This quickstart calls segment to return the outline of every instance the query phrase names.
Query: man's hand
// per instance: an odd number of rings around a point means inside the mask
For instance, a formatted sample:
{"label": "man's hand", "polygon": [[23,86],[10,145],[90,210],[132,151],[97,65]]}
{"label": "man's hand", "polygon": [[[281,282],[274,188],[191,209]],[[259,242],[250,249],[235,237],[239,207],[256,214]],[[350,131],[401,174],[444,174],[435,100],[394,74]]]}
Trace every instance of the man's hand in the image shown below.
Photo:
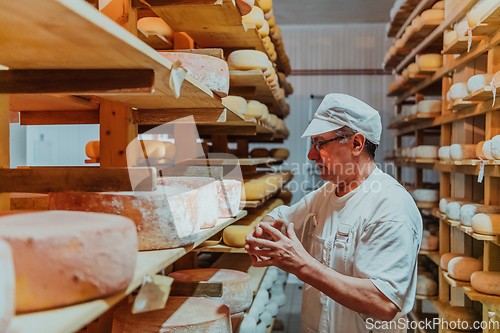
{"label": "man's hand", "polygon": [[[309,262],[313,259],[304,248],[294,232],[294,228],[293,223],[290,223],[287,229],[287,236],[283,235],[279,229],[269,223],[262,222],[257,225],[254,232],[247,235],[245,248],[252,258],[252,266],[259,267],[275,266],[283,270],[296,275]],[[260,261],[256,258],[264,258],[269,258]]]}

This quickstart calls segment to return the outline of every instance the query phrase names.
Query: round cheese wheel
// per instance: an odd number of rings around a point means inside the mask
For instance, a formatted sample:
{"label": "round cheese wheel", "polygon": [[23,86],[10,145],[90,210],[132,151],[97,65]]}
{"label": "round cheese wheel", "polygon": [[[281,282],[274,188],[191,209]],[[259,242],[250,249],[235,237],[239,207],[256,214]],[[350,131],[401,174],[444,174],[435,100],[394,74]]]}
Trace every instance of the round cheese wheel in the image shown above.
{"label": "round cheese wheel", "polygon": [[472,226],[472,219],[475,215],[480,213],[491,214],[500,214],[500,206],[489,206],[478,204],[464,204],[460,209],[460,216],[461,224],[465,226]]}
{"label": "round cheese wheel", "polygon": [[252,226],[245,226],[236,225],[232,226],[229,226],[224,229],[223,234],[223,240],[226,245],[241,248],[245,247],[245,239],[247,235],[253,231],[254,227]]}
{"label": "round cheese wheel", "polygon": [[447,47],[456,43],[458,39],[458,35],[456,31],[452,30],[444,33],[443,41],[443,45],[446,47]]}
{"label": "round cheese wheel", "polygon": [[227,62],[230,69],[235,70],[250,70],[259,69],[264,72],[268,69],[269,61],[268,57],[264,52],[253,50],[239,50],[231,53],[228,58]]}
{"label": "round cheese wheel", "polygon": [[421,248],[422,250],[433,251],[438,250],[439,248],[439,238],[430,234],[429,230],[424,230],[422,237]]}
{"label": "round cheese wheel", "polygon": [[253,297],[253,293],[250,282],[251,278],[249,274],[238,271],[225,269],[205,268],[207,269],[196,269],[176,271],[168,275],[178,281],[189,282],[200,282],[205,281],[218,282],[222,282],[223,286],[222,297],[208,297],[208,298],[225,304],[229,309],[231,314],[242,312],[249,308],[252,302]]}
{"label": "round cheese wheel", "polygon": [[484,154],[482,149],[485,142],[486,141],[480,141],[476,146],[476,158],[480,158],[484,160],[487,159],[485,155]]}
{"label": "round cheese wheel", "polygon": [[271,302],[275,302],[280,307],[286,304],[286,295],[283,293],[279,293],[281,294],[273,294],[271,297]]}
{"label": "round cheese wheel", "polygon": [[211,90],[218,93],[220,97],[224,97],[228,95],[229,87],[229,72],[228,63],[222,59],[211,56],[201,54],[177,52],[159,52],[159,54],[171,61],[173,63],[178,60],[181,61],[181,67],[185,69],[189,75],[206,86]]}
{"label": "round cheese wheel", "polygon": [[263,43],[265,48],[266,48],[266,50],[270,47],[271,43],[274,47],[274,44],[272,42],[270,37],[268,36],[263,38],[262,39]]}
{"label": "round cheese wheel", "polygon": [[278,310],[278,305],[274,302],[268,302],[265,307],[265,311],[269,312],[271,315],[272,316],[276,316],[278,314],[279,308]]}
{"label": "round cheese wheel", "polygon": [[270,153],[267,149],[263,148],[255,148],[250,152],[250,156],[253,158],[262,158],[267,157],[271,154]]}
{"label": "round cheese wheel", "polygon": [[415,201],[424,202],[438,202],[439,200],[439,190],[431,189],[417,189],[412,192],[412,197],[413,197]]}
{"label": "round cheese wheel", "polygon": [[275,52],[271,52],[273,53],[269,54],[269,57],[271,61],[276,62],[277,58],[277,53]]}
{"label": "round cheese wheel", "polygon": [[444,20],[444,9],[429,9],[424,11],[423,11],[420,16],[424,23],[425,24],[429,22],[440,21]]}
{"label": "round cheese wheel", "polygon": [[267,20],[270,27],[274,27],[276,24],[274,15],[273,14],[270,18],[266,18],[266,20]]}
{"label": "round cheese wheel", "polygon": [[264,13],[264,16],[266,20],[270,19],[273,15],[274,17],[274,13],[272,8],[270,11]]}
{"label": "round cheese wheel", "polygon": [[259,0],[259,4],[261,9],[262,9],[264,13],[267,13],[271,11],[272,9],[272,0]]}
{"label": "round cheese wheel", "polygon": [[261,119],[264,115],[265,114],[264,107],[265,105],[255,100],[249,100],[247,104],[247,115],[256,119]]}
{"label": "round cheese wheel", "polygon": [[114,312],[112,333],[135,333],[139,332],[144,333],[180,333],[203,332],[209,332],[232,333],[230,319],[230,315],[228,307],[219,302],[208,299],[197,297],[182,297],[170,296],[164,309],[157,310],[135,314],[132,314],[132,309],[133,303],[128,304],[119,308]]}
{"label": "round cheese wheel", "polygon": [[487,86],[489,87],[491,81],[493,77],[493,74],[478,74],[480,75],[475,75],[470,78],[467,83],[467,87],[469,92],[471,93],[475,91],[483,88]]}
{"label": "round cheese wheel", "polygon": [[421,146],[416,147],[416,158],[427,158],[431,159],[438,158],[438,153],[439,147],[437,146],[423,145],[419,145]]}
{"label": "round cheese wheel", "polygon": [[245,193],[246,200],[259,200],[265,197],[266,195],[266,185],[264,180],[264,182],[256,181],[252,181],[244,183]]}
{"label": "round cheese wheel", "polygon": [[479,271],[483,270],[482,261],[478,259],[467,257],[456,257],[451,259],[448,263],[448,273],[451,278],[462,281],[470,281],[470,278],[473,272]]}
{"label": "round cheese wheel", "polygon": [[258,29],[259,35],[262,37],[260,38],[268,37],[270,31],[269,24],[268,22],[264,20],[264,21],[261,28]]}
{"label": "round cheese wheel", "polygon": [[256,329],[255,333],[266,333],[267,331],[267,326],[264,322],[260,321],[256,328]]}
{"label": "round cheese wheel", "polygon": [[446,208],[448,203],[455,201],[459,201],[462,199],[458,199],[453,197],[444,197],[443,199],[442,197],[439,203],[439,208],[442,213],[446,214]]}
{"label": "round cheese wheel", "polygon": [[445,320],[449,323],[454,323],[457,330],[461,330],[470,331],[474,326],[477,322],[481,321],[481,315],[471,308],[468,308],[456,306],[447,306],[443,312],[443,316]]}
{"label": "round cheese wheel", "polygon": [[279,149],[273,149],[270,151],[271,155],[271,156],[275,157],[279,157],[288,158],[290,154],[289,150],[287,149],[281,148],[277,148]]}
{"label": "round cheese wheel", "polygon": [[9,215],[0,218],[0,238],[9,243],[13,253],[16,281],[16,308],[17,312],[35,311],[73,304],[107,296],[126,289],[133,279],[137,253],[137,234],[135,225],[130,219],[115,215],[81,212],[48,211]]}
{"label": "round cheese wheel", "polygon": [[409,76],[413,76],[417,74],[420,70],[417,64],[415,63],[410,63],[407,68],[408,70],[408,74]]}
{"label": "round cheese wheel", "polygon": [[428,113],[436,113],[441,112],[441,107],[442,103],[441,100],[421,100],[417,105],[417,112]]}
{"label": "round cheese wheel", "polygon": [[494,159],[500,159],[500,135],[495,135],[491,140],[491,154]]}
{"label": "round cheese wheel", "polygon": [[404,46],[405,42],[403,39],[399,38],[400,39],[397,39],[395,43],[395,47],[398,49],[402,48]]}
{"label": "round cheese wheel", "polygon": [[450,146],[443,146],[439,148],[438,152],[438,156],[440,160],[451,160],[450,151]]}
{"label": "round cheese wheel", "polygon": [[[275,26],[272,30],[271,28],[272,36],[273,41],[282,40],[282,32],[280,27],[279,26]],[[274,32],[272,31],[274,28]]]}
{"label": "round cheese wheel", "polygon": [[158,17],[145,17],[138,20],[137,24],[142,30],[150,32],[155,32],[169,39],[173,38],[174,32],[168,25],[164,20]]}
{"label": "round cheese wheel", "polygon": [[453,100],[454,100],[466,97],[468,96],[468,90],[466,84],[462,82],[458,83],[456,83],[451,86],[450,89],[450,99]]}
{"label": "round cheese wheel", "polygon": [[256,329],[257,325],[257,321],[251,316],[250,315],[246,315],[240,325],[238,332],[241,333],[254,333]]}
{"label": "round cheese wheel", "polygon": [[448,271],[448,265],[450,260],[457,257],[463,257],[464,255],[460,253],[445,253],[441,256],[440,261],[440,266],[444,271]]}
{"label": "round cheese wheel", "polygon": [[491,151],[491,140],[488,140],[484,142],[482,149],[483,154],[488,160],[492,160],[494,159]]}
{"label": "round cheese wheel", "polygon": [[100,158],[100,141],[91,141],[86,144],[85,150],[87,157],[89,157],[91,159],[96,159]]}
{"label": "round cheese wheel", "polygon": [[465,37],[467,33],[467,31],[469,27],[467,17],[465,17],[465,18],[456,24],[454,26],[454,31],[456,31],[457,35],[458,38]]}
{"label": "round cheese wheel", "polygon": [[8,243],[0,240],[0,293],[2,296],[0,299],[0,332],[6,332],[15,313],[15,284],[14,263],[11,249]]}
{"label": "round cheese wheel", "polygon": [[439,9],[444,10],[445,6],[445,2],[443,1],[439,1],[435,3],[432,7],[432,9]]}
{"label": "round cheese wheel", "polygon": [[475,233],[487,235],[500,235],[500,214],[490,214],[480,213],[473,216],[471,224],[472,228]]}
{"label": "round cheese wheel", "polygon": [[271,76],[272,73],[276,71],[275,70],[273,64],[270,60],[266,60],[268,61],[267,69],[263,72],[265,73],[263,73],[266,78],[270,76]]}
{"label": "round cheese wheel", "polygon": [[429,296],[433,296],[437,295],[438,291],[438,285],[436,281],[424,275],[419,274],[418,276],[417,274],[417,283],[416,294],[419,295]]}
{"label": "round cheese wheel", "polygon": [[421,55],[417,55],[416,58],[416,62],[420,69],[431,68],[438,68],[442,67],[443,63],[443,56],[439,54],[423,54]]}
{"label": "round cheese wheel", "polygon": [[257,29],[261,29],[265,22],[264,13],[260,7],[254,6],[251,11],[251,12],[246,15],[245,14],[242,18],[244,23],[248,25],[252,25],[251,24],[255,25]]}
{"label": "round cheese wheel", "polygon": [[500,296],[500,272],[484,271],[476,271],[471,276],[471,284],[474,289],[479,292],[492,295],[496,295]]}
{"label": "round cheese wheel", "polygon": [[266,327],[272,324],[273,316],[265,308],[263,313],[259,316],[260,321],[264,323]]}
{"label": "round cheese wheel", "polygon": [[480,22],[483,17],[493,6],[497,4],[497,1],[491,0],[482,0],[484,1],[480,1],[468,12],[467,17],[469,27],[473,27]]}
{"label": "round cheese wheel", "polygon": [[166,153],[166,148],[163,142],[158,140],[140,140],[140,145],[142,149],[142,153],[144,158],[150,158],[159,159],[164,157]]}
{"label": "round cheese wheel", "polygon": [[460,210],[462,203],[463,202],[459,202],[455,201],[456,202],[449,202],[446,206],[446,216],[450,219],[456,220],[460,220]]}
{"label": "round cheese wheel", "polygon": [[416,16],[412,21],[411,25],[413,28],[414,32],[418,32],[422,26],[424,22],[420,15],[418,16]]}
{"label": "round cheese wheel", "polygon": [[278,79],[276,74],[275,71],[271,71],[271,76],[270,74],[267,78],[266,76],[266,80],[270,86],[276,86],[278,82]]}
{"label": "round cheese wheel", "polygon": [[239,11],[242,16],[250,13],[254,6],[254,0],[235,0],[236,6],[237,6]]}
{"label": "round cheese wheel", "polygon": [[450,148],[450,156],[452,160],[460,161],[461,160],[472,159],[476,158],[476,145],[472,144],[453,144]]}
{"label": "round cheese wheel", "polygon": [[242,114],[246,114],[247,112],[247,102],[245,98],[238,96],[230,96],[232,95],[225,97],[221,100],[226,104],[232,109]]}

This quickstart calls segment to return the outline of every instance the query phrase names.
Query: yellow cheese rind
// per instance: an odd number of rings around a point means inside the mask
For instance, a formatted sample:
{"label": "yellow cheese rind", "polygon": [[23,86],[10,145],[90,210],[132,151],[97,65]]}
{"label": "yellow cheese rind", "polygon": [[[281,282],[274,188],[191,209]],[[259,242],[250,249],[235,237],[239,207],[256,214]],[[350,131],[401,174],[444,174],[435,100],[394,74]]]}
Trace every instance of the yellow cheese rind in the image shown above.
{"label": "yellow cheese rind", "polygon": [[421,55],[417,55],[416,58],[416,62],[420,69],[429,68],[438,68],[442,67],[443,63],[443,56],[439,54],[423,54]]}
{"label": "yellow cheese rind", "polygon": [[262,9],[264,13],[267,13],[271,11],[272,9],[272,0],[259,0],[259,4],[261,9]]}
{"label": "yellow cheese rind", "polygon": [[448,271],[448,265],[450,260],[456,257],[458,257],[465,256],[461,253],[445,253],[441,256],[440,261],[440,266],[444,271]]}
{"label": "yellow cheese rind", "polygon": [[451,278],[462,281],[470,281],[471,276],[474,272],[483,270],[482,261],[478,259],[467,257],[456,257],[451,259],[448,263],[448,273]]}
{"label": "yellow cheese rind", "polygon": [[259,29],[262,28],[263,24],[266,22],[264,17],[264,13],[260,7],[254,6],[249,14],[243,16],[242,19],[245,24],[249,25],[254,24],[258,30]]}
{"label": "yellow cheese rind", "polygon": [[480,213],[473,216],[471,226],[475,233],[486,235],[500,235],[500,214],[490,214]]}
{"label": "yellow cheese rind", "polygon": [[500,272],[487,271],[476,271],[471,276],[471,284],[473,288],[477,291],[481,293],[500,296]]}
{"label": "yellow cheese rind", "polygon": [[100,141],[91,141],[86,144],[85,150],[87,157],[89,157],[91,159],[96,159],[100,158]]}
{"label": "yellow cheese rind", "polygon": [[137,24],[142,30],[156,32],[161,35],[169,39],[173,39],[174,32],[168,25],[164,20],[158,17],[143,17],[137,21]]}
{"label": "yellow cheese rind", "polygon": [[259,69],[264,72],[268,69],[269,63],[268,56],[264,52],[255,50],[239,50],[231,53],[228,58],[227,62],[230,70],[248,70]]}
{"label": "yellow cheese rind", "polygon": [[238,96],[234,96],[230,95],[221,99],[227,104],[234,110],[242,114],[246,114],[247,112],[247,102],[245,98]]}
{"label": "yellow cheese rind", "polygon": [[243,248],[245,245],[245,240],[246,236],[254,230],[254,226],[243,226],[236,225],[230,226],[225,228],[223,232],[223,240],[226,245],[236,247]]}

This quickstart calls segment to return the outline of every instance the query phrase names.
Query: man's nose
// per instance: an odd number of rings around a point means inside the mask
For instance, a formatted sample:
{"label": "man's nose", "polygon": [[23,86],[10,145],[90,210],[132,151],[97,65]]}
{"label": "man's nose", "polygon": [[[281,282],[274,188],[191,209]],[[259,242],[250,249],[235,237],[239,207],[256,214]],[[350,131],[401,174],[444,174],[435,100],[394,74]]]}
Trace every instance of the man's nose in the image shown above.
{"label": "man's nose", "polygon": [[312,145],[308,154],[308,159],[313,161],[317,161],[320,157],[319,151],[316,149],[314,145]]}

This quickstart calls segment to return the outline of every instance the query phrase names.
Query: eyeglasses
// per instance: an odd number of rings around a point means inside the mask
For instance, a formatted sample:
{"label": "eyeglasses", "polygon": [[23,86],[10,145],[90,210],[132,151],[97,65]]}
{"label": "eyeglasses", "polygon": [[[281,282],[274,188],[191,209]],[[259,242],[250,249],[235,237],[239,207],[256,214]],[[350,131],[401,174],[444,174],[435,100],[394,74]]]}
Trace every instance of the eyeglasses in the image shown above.
{"label": "eyeglasses", "polygon": [[315,147],[316,150],[320,151],[323,146],[328,143],[331,142],[338,140],[339,140],[353,136],[351,135],[346,135],[348,136],[343,136],[337,137],[330,139],[321,141],[311,142],[312,146]]}

